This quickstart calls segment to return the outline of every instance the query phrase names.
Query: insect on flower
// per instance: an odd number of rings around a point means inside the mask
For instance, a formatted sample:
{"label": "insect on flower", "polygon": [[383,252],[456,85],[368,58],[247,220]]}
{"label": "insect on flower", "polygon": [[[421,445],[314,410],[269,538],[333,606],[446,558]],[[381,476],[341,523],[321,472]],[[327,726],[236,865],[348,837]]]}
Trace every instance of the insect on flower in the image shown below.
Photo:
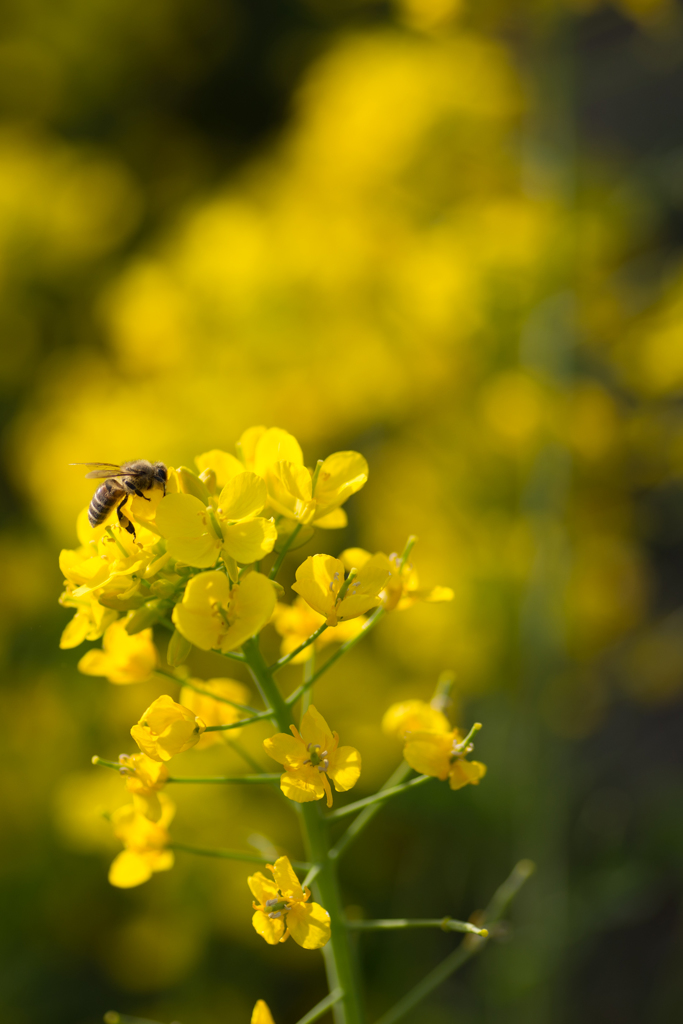
{"label": "insect on flower", "polygon": [[122,498],[116,509],[119,524],[136,539],[136,533],[133,524],[121,511],[130,496],[134,495],[149,500],[143,492],[151,489],[156,486],[161,486],[166,492],[167,472],[166,466],[162,462],[152,463],[146,460],[136,460],[119,465],[101,462],[71,464],[93,467],[86,475],[86,479],[106,478],[97,489],[88,508],[88,521],[93,528],[103,523],[119,499]]}

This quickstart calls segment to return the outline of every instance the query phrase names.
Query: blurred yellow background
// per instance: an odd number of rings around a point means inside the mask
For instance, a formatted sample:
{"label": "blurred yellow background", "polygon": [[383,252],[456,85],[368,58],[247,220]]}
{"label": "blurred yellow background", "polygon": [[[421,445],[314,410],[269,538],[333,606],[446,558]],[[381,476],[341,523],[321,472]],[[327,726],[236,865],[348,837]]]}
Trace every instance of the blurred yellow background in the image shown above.
{"label": "blurred yellow background", "polygon": [[[381,715],[392,700],[429,696],[442,669],[456,671],[455,718],[485,723],[476,751],[490,768],[482,787],[454,795],[425,789],[386,810],[348,856],[348,902],[370,916],[465,916],[483,903],[520,855],[534,858],[539,871],[516,907],[513,942],[490,951],[409,1019],[430,1024],[640,1023],[681,1019],[680,955],[683,624],[683,179],[683,18],[675,0],[626,0],[618,4],[448,0],[148,2],[9,3],[0,45],[0,406],[3,447],[0,624],[5,729],[2,1017],[17,1024],[94,1024],[108,1008],[186,1024],[246,1021],[256,998],[267,998],[279,1024],[295,1020],[325,993],[321,959],[296,947],[265,948],[252,931],[244,867],[179,855],[174,870],[129,893],[109,888],[105,869],[118,846],[102,813],[126,802],[120,779],[88,763],[132,748],[128,728],[163,688],[155,683],[118,687],[75,671],[80,651],[60,652],[58,549],[75,545],[75,517],[93,493],[76,462],[146,458],[181,466],[209,448],[230,449],[245,427],[261,423],[294,432],[310,464],[338,449],[357,449],[370,461],[370,482],[348,505],[350,524],[342,533],[321,532],[287,563],[291,581],[298,557],[357,545],[390,553],[418,534],[415,561],[424,583],[452,586],[454,602],[396,613],[321,682],[315,702],[364,757],[363,794],[372,792],[395,767],[401,748],[379,733]],[[177,798],[174,837],[201,845],[297,844],[292,824],[269,793],[189,789]],[[370,1017],[377,1016],[453,945],[449,937],[363,937]],[[236,754],[217,746],[180,756],[185,774],[238,769]],[[226,672],[218,656],[197,655],[191,671],[206,678]],[[258,727],[243,742],[261,758]]]}

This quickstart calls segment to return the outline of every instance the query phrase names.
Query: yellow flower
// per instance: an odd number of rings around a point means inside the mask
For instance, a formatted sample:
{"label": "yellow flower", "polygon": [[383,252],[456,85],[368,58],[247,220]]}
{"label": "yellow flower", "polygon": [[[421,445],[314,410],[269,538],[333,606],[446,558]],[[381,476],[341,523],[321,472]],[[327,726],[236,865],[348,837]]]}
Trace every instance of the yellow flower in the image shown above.
{"label": "yellow flower", "polygon": [[[420,588],[417,572],[408,560],[401,566],[400,558],[395,552],[388,557],[391,574],[382,594],[381,604],[388,610],[406,610],[418,601],[434,603],[452,600],[454,595],[450,587],[437,586],[430,589]],[[343,551],[340,557],[346,569],[356,568],[360,570],[372,559],[379,557],[359,548],[354,548]]]}
{"label": "yellow flower", "polygon": [[163,762],[153,760],[143,753],[132,755],[120,754],[118,760],[121,766],[120,771],[126,780],[126,787],[129,792],[133,793],[135,806],[148,818],[153,821],[159,821],[163,812],[163,807],[157,792],[162,789],[168,778],[168,770]]}
{"label": "yellow flower", "polygon": [[336,732],[332,733],[324,719],[312,704],[302,718],[300,733],[294,725],[290,726],[292,737],[282,732],[264,740],[264,748],[269,755],[284,766],[285,771],[281,778],[281,789],[285,796],[296,802],[309,802],[327,797],[327,807],[332,806],[332,793],[328,777],[332,779],[336,790],[342,792],[349,790],[356,784],[361,772],[361,758],[359,752],[351,746],[338,747],[339,738]]}
{"label": "yellow flower", "polygon": [[290,934],[302,948],[316,949],[325,945],[330,937],[330,918],[328,912],[317,903],[309,903],[310,893],[308,887],[304,892],[286,856],[282,856],[272,865],[266,865],[275,877],[272,881],[260,872],[248,878],[248,883],[255,900],[253,904],[255,912],[252,918],[253,928],[271,945],[286,941]]}
{"label": "yellow flower", "polygon": [[95,640],[101,637],[109,625],[117,619],[117,612],[100,605],[91,593],[80,598],[72,598],[74,588],[72,584],[68,584],[64,593],[60,596],[59,603],[65,607],[76,607],[76,613],[67,625],[62,633],[59,646],[63,649],[70,649],[80,645],[85,640]]}
{"label": "yellow flower", "polygon": [[296,583],[291,587],[316,611],[323,617],[329,626],[335,626],[341,621],[359,616],[381,603],[381,593],[386,585],[391,571],[389,561],[385,555],[379,554],[368,558],[350,584],[344,596],[340,601],[340,591],[345,581],[344,567],[341,561],[329,555],[320,554],[308,557],[296,570]]}
{"label": "yellow flower", "polygon": [[124,684],[147,681],[157,666],[157,651],[153,641],[152,629],[145,629],[131,636],[126,631],[125,626],[127,619],[119,619],[110,624],[104,633],[102,650],[93,649],[85,653],[78,663],[78,670],[85,674],[106,677],[111,683]]}
{"label": "yellow flower", "polygon": [[167,540],[169,554],[178,561],[200,568],[210,568],[221,554],[242,564],[251,564],[272,551],[277,537],[277,529],[272,521],[259,516],[267,500],[267,490],[264,482],[257,474],[242,472],[227,480],[217,498],[211,498],[207,506],[195,495],[178,493],[166,496],[157,510],[156,525]]}
{"label": "yellow flower", "polygon": [[421,731],[408,733],[404,749],[404,758],[411,767],[420,773],[436,777],[443,781],[448,780],[451,789],[456,790],[468,784],[477,785],[486,772],[486,766],[479,762],[465,760],[466,754],[472,751],[472,744],[463,741],[462,733],[458,729],[447,732],[437,732]]}
{"label": "yellow flower", "polygon": [[122,807],[113,812],[111,817],[114,833],[122,842],[125,848],[112,862],[109,872],[109,880],[112,885],[122,888],[130,888],[141,884],[148,880],[153,873],[170,869],[174,862],[173,852],[165,848],[170,838],[167,829],[175,813],[175,806],[167,796],[161,794],[159,798],[162,808],[161,818],[156,822],[151,820],[134,804]]}
{"label": "yellow flower", "polygon": [[417,699],[394,704],[389,707],[382,719],[382,728],[385,734],[398,737],[402,739],[409,733],[417,731],[424,731],[446,733],[450,732],[450,724],[444,713],[425,702]]}
{"label": "yellow flower", "polygon": [[101,594],[125,596],[137,590],[137,580],[154,556],[151,551],[143,551],[126,532],[118,527],[111,527],[116,539],[104,534],[97,540],[74,550],[62,549],[59,559],[60,567],[66,579],[73,587],[72,596],[77,598],[93,592],[99,598]]}
{"label": "yellow flower", "polygon": [[206,727],[204,723],[189,709],[176,702],[168,695],[163,695],[155,700],[143,714],[137,725],[131,727],[131,735],[142,752],[155,761],[168,761],[172,757],[193,747]]}
{"label": "yellow flower", "polygon": [[[292,605],[278,603],[273,614],[272,622],[276,630],[283,638],[281,646],[281,655],[285,656],[294,650],[326,621],[324,616],[313,610],[302,597],[297,597]],[[329,627],[311,644],[292,659],[292,664],[301,663],[310,658],[313,652],[332,642],[342,643],[357,636],[364,626],[365,619],[357,617],[347,622],[342,622],[334,627]]]}
{"label": "yellow flower", "polygon": [[173,610],[173,621],[183,636],[202,650],[218,649],[224,652],[234,650],[262,629],[271,618],[275,605],[275,591],[270,581],[259,573],[248,573],[239,584],[232,585],[224,573],[217,571],[200,573],[188,582],[182,601]]}
{"label": "yellow flower", "polygon": [[251,1024],[275,1024],[274,1020],[266,1003],[262,1000],[258,1000],[254,1007],[251,1019]]}
{"label": "yellow flower", "polygon": [[[209,695],[201,694],[185,685],[180,691],[180,703],[194,713],[207,725],[227,725],[238,721],[244,715],[240,710],[220,700],[215,700]],[[244,685],[234,680],[226,678],[216,678],[207,680],[193,679],[189,681],[206,692],[243,704],[248,700],[249,692]],[[211,745],[223,743],[230,738],[237,738],[242,730],[234,729],[228,733],[216,732],[206,732],[201,736],[196,749],[203,749]]]}
{"label": "yellow flower", "polygon": [[346,451],[327,456],[316,475],[301,462],[287,460],[274,462],[265,473],[270,505],[276,512],[304,524],[311,524],[325,528],[339,528],[346,525],[348,519],[340,506],[364,485],[368,477],[368,466],[363,456],[354,451]]}
{"label": "yellow flower", "polygon": [[240,459],[220,450],[212,450],[197,457],[196,463],[202,474],[214,473],[218,486],[223,486],[240,472],[252,472],[265,480],[268,488],[268,504],[274,512],[303,524],[313,524],[322,528],[339,528],[346,525],[348,519],[340,506],[367,481],[368,469],[366,460],[357,452],[337,452],[325,459],[317,473],[305,466],[303,453],[297,439],[281,428],[251,427],[243,433],[236,447],[240,455]]}

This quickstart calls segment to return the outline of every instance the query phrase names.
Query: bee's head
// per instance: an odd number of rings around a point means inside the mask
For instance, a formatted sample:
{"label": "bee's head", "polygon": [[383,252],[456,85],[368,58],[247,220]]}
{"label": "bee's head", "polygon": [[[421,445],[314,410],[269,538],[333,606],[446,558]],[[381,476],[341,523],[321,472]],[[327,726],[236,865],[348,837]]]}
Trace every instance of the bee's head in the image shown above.
{"label": "bee's head", "polygon": [[167,480],[167,469],[164,463],[154,463],[153,470],[153,478],[165,487]]}

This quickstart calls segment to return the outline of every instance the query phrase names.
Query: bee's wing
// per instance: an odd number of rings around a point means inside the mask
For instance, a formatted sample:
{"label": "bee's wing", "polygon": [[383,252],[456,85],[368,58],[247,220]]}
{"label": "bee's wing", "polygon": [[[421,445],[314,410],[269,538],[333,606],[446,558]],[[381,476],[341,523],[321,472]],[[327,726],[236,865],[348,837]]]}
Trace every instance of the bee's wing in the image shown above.
{"label": "bee's wing", "polygon": [[97,478],[107,478],[121,474],[122,468],[117,464],[102,462],[88,462],[84,463],[72,463],[71,466],[83,466],[91,468],[91,472],[86,474],[86,479]]}
{"label": "bee's wing", "polygon": [[85,475],[85,479],[97,479],[116,478],[120,476],[120,467],[112,466],[111,468],[94,470]]}

